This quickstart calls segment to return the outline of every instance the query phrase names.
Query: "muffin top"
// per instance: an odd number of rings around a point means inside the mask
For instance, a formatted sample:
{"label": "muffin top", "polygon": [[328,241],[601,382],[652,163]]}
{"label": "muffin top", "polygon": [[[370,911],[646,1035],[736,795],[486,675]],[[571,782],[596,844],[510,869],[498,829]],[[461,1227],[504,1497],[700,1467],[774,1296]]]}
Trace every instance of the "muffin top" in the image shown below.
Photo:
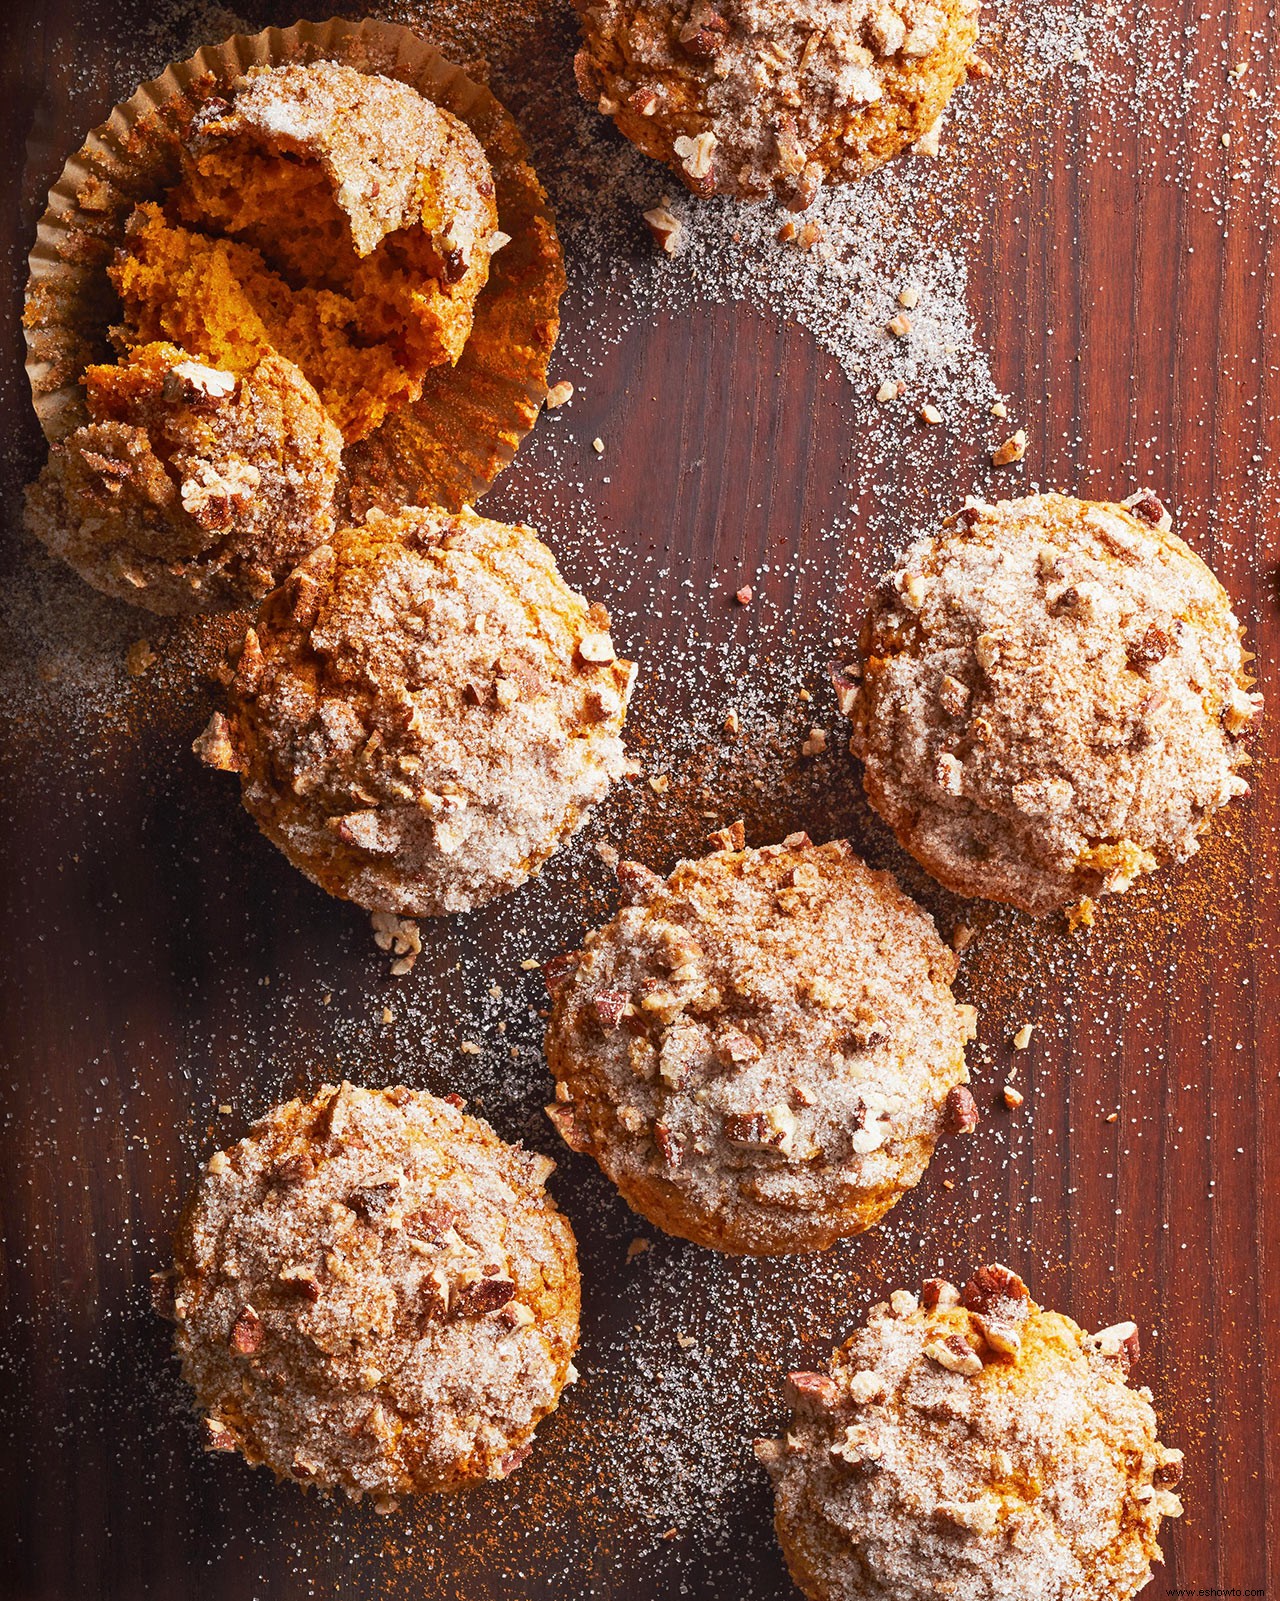
{"label": "muffin top", "polygon": [[137,205],[108,274],[124,311],[113,337],[120,349],[159,339],[180,344],[211,363],[238,370],[275,351],[303,370],[348,443],[369,436],[389,414],[418,400],[428,371],[458,361],[472,330],[475,302],[488,281],[490,255],[506,241],[498,229],[493,175],[480,142],[462,122],[406,85],[330,62],[255,69],[237,83],[230,101],[207,99],[196,113],[184,151],[180,180],[164,198]]}
{"label": "muffin top", "polygon": [[1165,509],[1149,494],[1120,506],[1048,494],[993,505],[971,504],[938,533],[912,544],[875,592],[861,635],[861,662],[837,678],[837,690],[853,721],[852,750],[864,760],[867,794],[909,851],[949,887],[1044,913],[1080,897],[1125,890],[1136,877],[1191,854],[1215,810],[1248,787],[1239,772],[1249,759],[1241,742],[1262,707],[1250,686],[1241,629],[1225,592],[1204,563],[1172,532]]}
{"label": "muffin top", "polygon": [[[183,200],[231,227],[247,225],[246,195],[225,192],[220,161],[234,150],[242,161],[273,155],[319,165],[347,225],[356,256],[367,257],[390,233],[421,226],[429,233],[442,260],[451,257],[458,278],[476,257],[486,258],[496,222],[492,173],[480,142],[458,118],[401,82],[327,60],[250,69],[235,87],[232,101],[207,101],[197,115],[185,160]],[[280,216],[288,247],[292,217]]]}
{"label": "muffin top", "polygon": [[1149,1579],[1160,1519],[1182,1512],[1176,1493],[1183,1455],[1159,1444],[1149,1390],[1131,1390],[1126,1381],[1138,1334],[1130,1322],[1088,1337],[1071,1319],[1036,1306],[1018,1275],[996,1264],[979,1270],[961,1292],[940,1279],[927,1281],[921,1298],[902,1290],[871,1310],[867,1325],[834,1354],[829,1373],[793,1373],[787,1386],[794,1414],[784,1439],[757,1441],[757,1454],[775,1483],[778,1533],[796,1580],[809,1596],[828,1601],[1010,1601],[1126,1601]]}
{"label": "muffin top", "polygon": [[584,47],[574,62],[580,90],[648,153],[666,161],[694,193],[757,197],[773,192],[792,206],[805,207],[826,179],[856,179],[929,131],[962,73],[977,30],[977,0],[631,0],[576,1],[583,18]]}
{"label": "muffin top", "polygon": [[39,538],[100,590],[164,614],[240,606],[260,598],[281,580],[301,556],[330,535],[342,440],[308,381],[293,363],[266,353],[241,373],[210,367],[175,346],[159,343],[139,347],[121,364],[89,367],[84,378],[90,422],[52,447],[47,467],[29,493],[28,523]]}
{"label": "muffin top", "polygon": [[627,766],[619,736],[635,669],[614,655],[607,614],[565,586],[551,553],[529,528],[412,507],[394,518],[376,511],[314,552],[266,603],[239,656],[228,717],[216,716],[196,748],[211,765],[241,772],[245,804],[270,838],[323,887],[372,910],[435,916],[476,906],[532,874]]}
{"label": "muffin top", "polygon": [[802,833],[760,850],[743,850],[740,823],[724,834],[724,847],[699,861],[682,861],[666,881],[630,862],[618,871],[634,902],[588,939],[582,952],[548,969],[554,1001],[545,1044],[558,1098],[547,1110],[572,1148],[591,1152],[631,1204],[665,1229],[722,1250],[760,1252],[818,1249],[875,1221],[919,1176],[940,1135],[954,1125],[953,1090],[967,1099],[964,1045],[974,1032],[974,1010],[956,1003],[949,987],[958,966],[928,917],[885,873],[870,871],[843,840],[816,847]]}
{"label": "muffin top", "polygon": [[210,1158],[185,1210],[176,1241],[176,1269],[157,1283],[158,1304],[176,1321],[176,1350],[203,1414],[208,1448],[238,1451],[295,1482],[383,1499],[507,1474],[523,1459],[537,1421],[553,1408],[571,1372],[580,1294],[573,1233],[542,1187],[553,1163],[502,1142],[486,1124],[428,1094],[401,1088],[373,1092],[345,1084],[274,1108],[238,1144]]}

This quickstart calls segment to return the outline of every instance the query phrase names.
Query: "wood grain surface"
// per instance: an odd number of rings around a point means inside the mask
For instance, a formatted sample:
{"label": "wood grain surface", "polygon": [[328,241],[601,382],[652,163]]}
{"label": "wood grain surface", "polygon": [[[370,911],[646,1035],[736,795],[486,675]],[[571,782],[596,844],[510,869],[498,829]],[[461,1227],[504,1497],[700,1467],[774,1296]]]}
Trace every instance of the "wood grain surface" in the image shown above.
{"label": "wood grain surface", "polygon": [[[1267,0],[1156,0],[1099,79],[1065,69],[1040,81],[1009,138],[1000,78],[969,95],[968,314],[1031,452],[1013,475],[989,470],[990,428],[888,423],[867,400],[880,375],[852,379],[781,307],[713,299],[612,322],[587,269],[571,270],[565,340],[590,319],[596,367],[564,415],[544,418],[483,509],[542,527],[570,578],[610,605],[619,646],[642,662],[632,743],[669,789],[627,785],[538,881],[481,913],[424,930],[425,954],[409,979],[391,979],[362,918],[295,875],[240,811],[233,785],[198,771],[188,746],[217,697],[211,674],[219,641],[106,603],[54,568],[19,530],[20,489],[43,459],[20,368],[23,266],[44,192],[83,133],[154,64],[165,35],[144,0],[7,0],[0,22],[3,132],[4,657],[2,1259],[0,1594],[37,1601],[149,1597],[716,1598],[757,1601],[790,1595],[750,1439],[778,1423],[780,1375],[818,1360],[887,1289],[996,1258],[1020,1270],[1038,1298],[1095,1328],[1134,1317],[1166,1441],[1186,1450],[1185,1518],[1165,1528],[1166,1563],[1146,1594],[1280,1594],[1280,1240],[1280,1055],[1277,518],[1273,456],[1280,443],[1280,309],[1274,192],[1280,59]],[[756,844],[796,827],[849,835],[871,861],[894,867],[949,932],[962,919],[978,930],[959,984],[982,1018],[971,1067],[985,1122],[971,1143],[948,1146],[882,1228],[816,1259],[732,1263],[654,1235],[543,1124],[537,978],[518,964],[566,948],[613,905],[600,838],[664,871],[714,824],[744,815]],[[462,1091],[500,1130],[557,1156],[552,1188],[579,1232],[584,1278],[582,1376],[511,1481],[389,1517],[328,1504],[202,1452],[146,1290],[197,1162],[280,1096],[336,1076]],[[866,808],[821,675],[834,638],[910,531],[972,490],[1013,492],[1030,483],[1109,498],[1150,483],[1239,602],[1269,702],[1248,799],[1223,816],[1199,858],[1103,908],[1089,934],[948,898],[907,861]],[[1008,33],[1018,8],[1051,31],[1069,12],[1008,0],[995,22]],[[1170,74],[1158,122],[1131,113],[1154,72]],[[136,684],[117,664],[140,636],[160,659]],[[810,722],[833,730],[827,756],[799,758]],[[557,49],[573,42],[563,11],[549,6],[545,32]],[[999,1092],[1015,1063],[1025,1105],[1008,1113]],[[243,23],[289,22],[292,12],[249,3]],[[742,735],[720,734],[725,709],[742,705]],[[1238,97],[1224,93],[1227,69],[1250,63]],[[1023,1021],[1038,1025],[1026,1053],[1008,1044]],[[746,610],[729,599],[744,580],[758,593]]]}

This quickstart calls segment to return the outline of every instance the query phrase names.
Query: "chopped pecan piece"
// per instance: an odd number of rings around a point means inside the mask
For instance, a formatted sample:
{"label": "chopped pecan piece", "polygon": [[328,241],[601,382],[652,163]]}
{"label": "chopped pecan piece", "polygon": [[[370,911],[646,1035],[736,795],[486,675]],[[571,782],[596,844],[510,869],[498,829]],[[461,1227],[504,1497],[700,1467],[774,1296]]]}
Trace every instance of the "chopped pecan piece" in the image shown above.
{"label": "chopped pecan piece", "polygon": [[365,1222],[374,1222],[384,1217],[394,1204],[400,1190],[399,1184],[393,1180],[355,1189],[345,1197],[345,1204]]}
{"label": "chopped pecan piece", "polygon": [[783,1103],[742,1114],[726,1114],[723,1123],[725,1137],[733,1143],[777,1149],[783,1155],[790,1155],[794,1147],[796,1120],[794,1113]]}
{"label": "chopped pecan piece", "polygon": [[553,998],[573,974],[580,960],[580,952],[570,952],[554,956],[542,964],[541,973],[548,992]]}
{"label": "chopped pecan piece", "polygon": [[716,1037],[714,1049],[717,1059],[725,1066],[734,1066],[759,1059],[762,1053],[758,1045],[743,1031],[730,1026],[722,1029]]}
{"label": "chopped pecan piece", "polygon": [[482,1316],[498,1310],[514,1299],[517,1292],[515,1283],[507,1277],[482,1277],[461,1284],[454,1289],[450,1303],[451,1314],[462,1316]]}
{"label": "chopped pecan piece", "polygon": [[292,1265],[280,1270],[279,1279],[285,1286],[301,1295],[307,1300],[314,1303],[319,1299],[321,1291],[319,1280],[311,1269],[303,1265]]}
{"label": "chopped pecan piece", "polygon": [[403,1221],[404,1229],[410,1234],[431,1243],[439,1242],[462,1221],[462,1214],[455,1208],[446,1204],[437,1202],[417,1209],[405,1215]]}
{"label": "chopped pecan piece", "polygon": [[619,990],[600,990],[593,996],[590,1004],[597,1021],[606,1031],[613,1032],[617,1030],[630,1003],[630,998],[627,992]]}
{"label": "chopped pecan piece", "polygon": [[684,1151],[680,1143],[671,1132],[665,1123],[659,1120],[653,1124],[653,1137],[665,1165],[670,1168],[678,1168]]}
{"label": "chopped pecan piece", "polygon": [[1106,1358],[1120,1362],[1126,1375],[1140,1358],[1140,1342],[1136,1324],[1129,1320],[1095,1333],[1090,1339],[1090,1343]]}
{"label": "chopped pecan piece", "polygon": [[694,7],[689,20],[680,30],[678,36],[681,45],[687,54],[697,61],[710,61],[718,54],[730,32],[728,22],[709,6],[701,4]]}
{"label": "chopped pecan piece", "polygon": [[546,1105],[544,1111],[570,1149],[579,1152],[587,1150],[589,1143],[587,1136],[577,1125],[574,1110],[571,1105],[554,1102]]}
{"label": "chopped pecan piece", "polygon": [[982,1335],[993,1349],[1007,1355],[1016,1355],[1021,1349],[1020,1325],[1026,1318],[1029,1306],[1029,1294],[1025,1283],[1011,1270],[996,1263],[979,1269],[965,1287],[962,1297],[964,1305],[972,1312]]}
{"label": "chopped pecan piece", "polygon": [[204,1444],[206,1450],[231,1452],[237,1450],[237,1441],[235,1435],[228,1425],[221,1420],[207,1415],[203,1420]]}
{"label": "chopped pecan piece", "polygon": [[787,1375],[786,1384],[787,1399],[792,1406],[798,1408],[808,1407],[825,1409],[835,1406],[838,1400],[838,1388],[834,1380],[827,1375],[808,1371],[793,1371]]}
{"label": "chopped pecan piece", "polygon": [[948,1093],[946,1101],[947,1126],[952,1134],[970,1133],[978,1127],[979,1117],[974,1097],[966,1086],[960,1085],[952,1088]]}
{"label": "chopped pecan piece", "polygon": [[262,1321],[253,1306],[245,1305],[237,1317],[229,1335],[229,1349],[238,1354],[248,1356],[255,1354],[262,1346],[265,1331]]}
{"label": "chopped pecan piece", "polygon": [[979,1356],[961,1335],[953,1333],[942,1339],[932,1341],[924,1347],[924,1355],[947,1370],[967,1377],[976,1375],[982,1371],[983,1364]]}
{"label": "chopped pecan piece", "polygon": [[745,846],[745,825],[743,820],[739,820],[711,833],[708,837],[708,842],[713,851],[741,851]]}
{"label": "chopped pecan piece", "polygon": [[311,1178],[315,1171],[315,1163],[309,1152],[302,1151],[283,1158],[274,1164],[269,1173],[269,1182],[273,1185],[285,1185],[301,1182]]}
{"label": "chopped pecan piece", "polygon": [[1163,531],[1167,531],[1172,525],[1172,518],[1162,501],[1154,494],[1148,491],[1142,491],[1128,498],[1122,503],[1133,516]]}
{"label": "chopped pecan piece", "polygon": [[921,1303],[927,1309],[949,1309],[959,1304],[961,1298],[959,1290],[948,1281],[938,1278],[930,1278],[922,1285]]}
{"label": "chopped pecan piece", "polygon": [[1162,660],[1174,649],[1174,639],[1164,630],[1152,622],[1139,637],[1126,643],[1126,657],[1132,670],[1141,673]]}

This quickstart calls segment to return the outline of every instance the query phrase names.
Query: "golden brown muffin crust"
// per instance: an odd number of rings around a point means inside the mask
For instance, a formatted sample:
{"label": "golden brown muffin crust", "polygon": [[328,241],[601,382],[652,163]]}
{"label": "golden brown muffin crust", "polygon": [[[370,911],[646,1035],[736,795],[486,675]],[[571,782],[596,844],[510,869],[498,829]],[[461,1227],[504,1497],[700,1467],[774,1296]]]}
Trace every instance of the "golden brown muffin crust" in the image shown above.
{"label": "golden brown muffin crust", "polygon": [[579,1284],[573,1233],[542,1187],[554,1164],[501,1141],[487,1124],[428,1094],[401,1088],[372,1092],[344,1083],[274,1108],[242,1141],[208,1161],[177,1231],[175,1272],[157,1281],[158,1304],[176,1321],[175,1347],[204,1418],[207,1448],[236,1451],[297,1483],[387,1502],[401,1493],[446,1490],[511,1472],[528,1452],[535,1427],[570,1381],[578,1328]]}
{"label": "golden brown muffin crust", "polygon": [[920,1177],[941,1134],[954,1126],[950,1099],[967,1080],[963,1047],[974,1031],[974,1009],[955,1003],[949,986],[958,966],[928,917],[885,873],[871,872],[842,840],[816,847],[802,834],[761,850],[741,850],[741,825],[734,825],[728,848],[678,866],[666,881],[629,862],[619,872],[636,901],[549,972],[554,1000],[545,1046],[558,1097],[546,1110],[569,1144],[594,1156],[631,1206],[669,1232],[729,1252],[768,1253],[819,1249],[870,1226]]}
{"label": "golden brown muffin crust", "polygon": [[858,179],[933,130],[960,78],[978,30],[977,0],[720,0],[577,0],[585,42],[574,63],[580,90],[641,149],[666,164],[693,192],[755,198],[772,192],[797,209],[810,204],[821,183]]}
{"label": "golden brown muffin crust", "polygon": [[794,1414],[783,1439],[757,1441],[757,1455],[774,1481],[777,1532],[796,1584],[814,1601],[1128,1601],[1150,1579],[1160,1521],[1183,1510],[1172,1488],[1180,1479],[1182,1453],[1159,1444],[1149,1390],[1128,1388],[1127,1375],[1138,1341],[1132,1322],[1088,1336],[1070,1319],[1035,1305],[1018,1275],[995,1264],[979,1269],[962,1292],[939,1278],[927,1281],[920,1297],[903,1290],[871,1309],[866,1326],[834,1354],[828,1373],[793,1372],[787,1386]]}
{"label": "golden brown muffin crust", "polygon": [[1171,531],[1164,507],[1149,493],[1120,506],[1046,494],[994,505],[971,504],[934,536],[914,543],[875,592],[861,636],[861,661],[837,680],[837,691],[853,722],[852,751],[863,759],[867,796],[911,853],[953,891],[1003,900],[1039,915],[1086,896],[1123,891],[1136,877],[1193,854],[1215,811],[1249,788],[1239,771],[1250,762],[1243,739],[1261,711],[1230,599],[1201,559]]}
{"label": "golden brown muffin crust", "polygon": [[163,614],[235,607],[259,599],[334,528],[332,504],[343,440],[301,371],[277,355],[267,353],[240,373],[209,367],[173,345],[153,344],[138,348],[120,365],[90,367],[84,381],[91,422],[52,447],[46,468],[28,493],[27,522],[37,537],[99,590]]}
{"label": "golden brown muffin crust", "polygon": [[635,669],[615,656],[604,608],[591,606],[562,582],[551,553],[529,528],[493,523],[477,516],[411,508],[394,518],[376,512],[315,551],[267,602],[240,655],[228,717],[217,716],[195,748],[210,765],[240,772],[245,807],[290,860],[330,892],[377,911],[431,916],[466,910],[524,881],[579,824],[626,766],[620,734]]}

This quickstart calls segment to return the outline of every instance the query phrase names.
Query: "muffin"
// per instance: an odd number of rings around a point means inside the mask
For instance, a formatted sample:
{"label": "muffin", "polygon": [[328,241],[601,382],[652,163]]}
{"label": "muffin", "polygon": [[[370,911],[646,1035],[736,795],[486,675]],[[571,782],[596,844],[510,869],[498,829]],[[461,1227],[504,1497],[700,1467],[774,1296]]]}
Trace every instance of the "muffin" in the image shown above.
{"label": "muffin", "polygon": [[1088,1336],[1069,1318],[1036,1306],[1019,1276],[995,1264],[979,1270],[961,1293],[941,1279],[927,1280],[921,1299],[903,1290],[872,1309],[866,1325],[834,1353],[828,1373],[793,1372],[787,1386],[794,1413],[784,1438],[756,1441],[756,1452],[774,1483],[778,1535],[794,1580],[812,1601],[1011,1601],[1127,1601],[1145,1585],[1161,1555],[1157,1540],[1161,1518],[1178,1516],[1182,1453],[1159,1444],[1150,1391],[1126,1383],[1138,1336],[1131,1322]]}
{"label": "muffin", "polygon": [[294,364],[268,352],[237,373],[207,366],[173,345],[141,345],[121,364],[89,367],[84,380],[90,422],[52,447],[45,470],[28,492],[27,521],[32,533],[97,589],[160,613],[181,613],[229,608],[256,601],[281,581],[304,554],[331,534],[342,439],[307,380]]}
{"label": "muffin", "polygon": [[742,824],[734,824],[704,860],[680,862],[666,881],[635,863],[621,863],[619,875],[632,900],[609,925],[587,937],[583,951],[547,967],[553,1002],[545,1046],[557,1098],[546,1110],[571,1148],[591,1153],[631,1207],[661,1228],[718,1251],[757,1254],[818,1250],[873,1225],[920,1177],[943,1133],[972,1129],[977,1120],[963,1056],[976,1014],[951,996],[958,960],[939,940],[932,921],[885,873],[870,871],[843,840],[816,847],[803,833],[764,849],[743,850]]}
{"label": "muffin", "polygon": [[194,748],[209,765],[241,774],[243,803],[265,833],[293,863],[328,892],[375,911],[413,917],[466,911],[522,883],[583,820],[587,810],[627,768],[620,736],[635,669],[615,656],[606,612],[566,587],[548,550],[532,529],[412,507],[393,517],[375,511],[315,549],[268,601],[239,654],[227,715],[216,714]]}
{"label": "muffin", "polygon": [[585,41],[574,62],[580,92],[645,153],[664,163],[696,194],[756,198],[773,193],[795,210],[810,205],[822,183],[855,181],[933,131],[960,78],[978,31],[978,0],[763,0],[577,0]]}
{"label": "muffin", "polygon": [[1240,773],[1249,761],[1243,741],[1261,710],[1230,599],[1204,563],[1174,533],[1158,498],[1144,493],[1119,506],[1047,494],[994,505],[970,504],[935,535],[913,543],[877,589],[861,631],[860,661],[836,675],[837,696],[854,723],[850,749],[863,760],[867,797],[911,854],[948,888],[1043,914],[1082,898],[1125,890],[1140,876],[1191,856],[1218,808],[1249,789]]}
{"label": "muffin", "polygon": [[233,1452],[303,1485],[372,1499],[386,1511],[401,1494],[445,1490],[510,1473],[529,1452],[535,1428],[572,1380],[579,1312],[579,1281],[573,1231],[543,1189],[552,1162],[501,1141],[486,1123],[463,1114],[460,1102],[402,1088],[371,1092],[345,1083],[274,1108],[239,1143],[207,1161],[176,1234],[176,1268],[154,1280],[157,1304],[176,1323],[175,1348],[202,1415],[207,1449]]}
{"label": "muffin", "polygon": [[488,278],[490,253],[500,245],[492,172],[480,143],[463,123],[404,84],[329,61],[250,70],[229,102],[209,99],[196,112],[183,156],[182,176],[164,203],[146,201],[135,210],[110,277],[124,308],[119,345],[167,339],[235,372],[274,349],[302,369],[348,442],[367,436],[389,412],[416,399],[431,368],[457,362],[470,333],[475,302]]}

